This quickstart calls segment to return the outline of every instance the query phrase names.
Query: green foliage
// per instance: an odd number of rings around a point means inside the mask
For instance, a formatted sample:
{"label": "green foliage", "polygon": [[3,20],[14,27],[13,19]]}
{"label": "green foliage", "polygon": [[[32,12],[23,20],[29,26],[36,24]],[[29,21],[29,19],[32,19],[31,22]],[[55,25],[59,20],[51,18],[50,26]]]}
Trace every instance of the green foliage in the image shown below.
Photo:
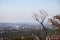
{"label": "green foliage", "polygon": [[[22,30],[24,31],[18,30],[2,30],[5,31],[1,34],[0,32],[1,35],[0,36],[2,35],[2,37],[6,37],[12,40],[33,40],[34,38],[34,36],[32,34],[36,35],[40,38],[38,39],[44,40],[44,35],[46,34],[42,31],[44,30],[28,30],[26,31]],[[50,29],[47,29],[48,35],[52,34],[54,32]],[[28,38],[21,39],[22,35],[23,37],[27,37]]]}

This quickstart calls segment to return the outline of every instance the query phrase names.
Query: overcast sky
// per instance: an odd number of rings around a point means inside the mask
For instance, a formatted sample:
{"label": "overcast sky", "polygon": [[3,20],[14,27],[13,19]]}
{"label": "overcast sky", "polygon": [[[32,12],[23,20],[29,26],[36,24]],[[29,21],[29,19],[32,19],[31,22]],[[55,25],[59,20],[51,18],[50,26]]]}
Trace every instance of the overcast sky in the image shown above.
{"label": "overcast sky", "polygon": [[60,0],[0,0],[0,22],[20,22],[18,23],[23,22],[34,22],[32,15],[33,15],[33,12],[37,12],[42,9],[48,12],[48,14],[54,14],[59,13],[60,9]]}

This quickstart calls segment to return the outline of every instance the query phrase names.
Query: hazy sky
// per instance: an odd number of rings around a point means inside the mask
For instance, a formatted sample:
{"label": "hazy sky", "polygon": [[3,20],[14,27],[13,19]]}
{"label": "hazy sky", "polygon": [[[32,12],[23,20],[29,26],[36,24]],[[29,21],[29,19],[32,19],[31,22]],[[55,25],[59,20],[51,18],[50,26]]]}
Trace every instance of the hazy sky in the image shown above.
{"label": "hazy sky", "polygon": [[0,0],[0,22],[34,22],[32,15],[33,15],[33,12],[37,12],[42,9],[48,12],[48,14],[52,14],[59,13],[60,9],[60,0]]}

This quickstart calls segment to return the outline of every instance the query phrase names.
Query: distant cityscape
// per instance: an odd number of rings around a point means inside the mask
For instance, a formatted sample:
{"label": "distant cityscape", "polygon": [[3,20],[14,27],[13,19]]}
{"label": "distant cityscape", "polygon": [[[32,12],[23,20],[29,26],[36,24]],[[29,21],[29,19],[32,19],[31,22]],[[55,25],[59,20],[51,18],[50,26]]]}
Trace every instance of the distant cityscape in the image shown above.
{"label": "distant cityscape", "polygon": [[37,24],[25,23],[15,23],[17,24],[13,23],[0,23],[0,30],[8,29],[13,30],[11,29],[21,30],[32,29],[30,30],[35,29],[37,30],[42,29],[41,25]]}

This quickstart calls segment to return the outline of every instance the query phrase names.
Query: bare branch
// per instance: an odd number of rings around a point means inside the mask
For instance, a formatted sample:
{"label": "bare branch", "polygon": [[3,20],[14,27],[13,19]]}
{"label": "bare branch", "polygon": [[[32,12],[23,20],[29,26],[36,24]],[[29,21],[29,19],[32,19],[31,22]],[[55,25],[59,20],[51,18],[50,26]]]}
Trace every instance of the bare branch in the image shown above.
{"label": "bare branch", "polygon": [[[34,16],[35,20],[39,22],[42,26],[47,36],[46,28],[45,30],[45,28],[43,24],[43,23],[48,15],[45,11],[40,11],[40,13],[39,14],[35,13],[34,12]],[[45,35],[45,37],[46,37],[46,36]]]}
{"label": "bare branch", "polygon": [[43,10],[41,10],[39,11],[41,15],[46,16],[44,17],[48,16],[47,12]]}
{"label": "bare branch", "polygon": [[34,13],[35,20],[38,21],[39,21],[38,16],[39,15]]}
{"label": "bare branch", "polygon": [[36,21],[41,22],[43,23],[47,16],[48,16],[47,12],[46,12],[43,10],[39,11],[41,13],[37,14],[39,13],[34,13],[34,17],[33,17]]}

